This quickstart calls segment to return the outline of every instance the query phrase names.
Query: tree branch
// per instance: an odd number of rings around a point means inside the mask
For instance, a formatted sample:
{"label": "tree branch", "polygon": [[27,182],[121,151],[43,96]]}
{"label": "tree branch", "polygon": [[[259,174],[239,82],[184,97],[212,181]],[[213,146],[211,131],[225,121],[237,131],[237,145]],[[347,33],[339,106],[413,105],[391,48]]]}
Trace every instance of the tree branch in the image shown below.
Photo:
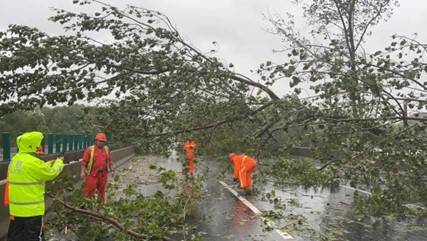
{"label": "tree branch", "polygon": [[265,109],[270,106],[275,102],[272,101],[244,115],[233,118],[227,119],[211,124],[205,126],[197,127],[189,129],[173,131],[156,134],[148,135],[143,136],[147,138],[157,137],[169,135],[178,134],[187,132],[192,131],[197,131],[210,129],[215,128],[222,125],[236,121],[241,120],[247,117],[255,114]]}
{"label": "tree branch", "polygon": [[[62,200],[53,196],[54,195],[48,194],[52,199],[57,201],[61,204],[66,208],[74,212],[82,214],[98,220],[104,223],[113,225],[116,229],[133,237],[141,239],[145,239],[149,238],[147,235],[139,233],[135,231],[125,228],[123,224],[122,224],[118,221],[112,218],[104,216],[98,213],[87,210],[74,207],[68,204]],[[166,241],[173,240],[167,237],[163,237],[163,240],[168,240]]]}
{"label": "tree branch", "polygon": [[266,86],[257,82],[254,81],[243,75],[237,73],[233,73],[233,74],[231,77],[232,79],[258,88],[262,90],[273,100],[280,100],[280,98],[270,89]]}
{"label": "tree branch", "polygon": [[381,16],[382,11],[383,7],[387,5],[388,3],[388,1],[385,5],[381,5],[379,10],[378,10],[376,15],[370,19],[364,28],[360,37],[359,38],[358,43],[356,45],[355,50],[357,50],[362,42],[367,31],[369,27],[377,18]]}
{"label": "tree branch", "polygon": [[413,78],[411,78],[397,71],[379,66],[371,63],[364,63],[360,62],[359,64],[364,64],[364,65],[377,68],[381,70],[387,71],[405,79],[411,80],[412,81],[418,85],[418,86],[422,87],[423,90],[427,90],[427,87],[420,82]]}
{"label": "tree branch", "polygon": [[[247,77],[240,74],[235,73],[231,72],[231,77],[232,79],[258,88],[267,93],[272,100],[279,100],[280,98],[270,89],[264,85],[254,81]],[[192,51],[198,56],[202,58],[209,63],[214,64],[215,62],[211,59],[189,44],[185,41],[183,39],[180,35],[178,31],[172,26],[170,20],[166,17],[167,24],[172,32],[176,35],[172,35],[173,40],[177,41]],[[120,15],[128,19],[151,29],[155,30],[155,28],[132,17],[128,15],[122,11],[116,10]],[[115,8],[111,5],[98,0],[91,0],[99,4],[110,7],[111,8]],[[165,16],[160,13],[160,15]]]}

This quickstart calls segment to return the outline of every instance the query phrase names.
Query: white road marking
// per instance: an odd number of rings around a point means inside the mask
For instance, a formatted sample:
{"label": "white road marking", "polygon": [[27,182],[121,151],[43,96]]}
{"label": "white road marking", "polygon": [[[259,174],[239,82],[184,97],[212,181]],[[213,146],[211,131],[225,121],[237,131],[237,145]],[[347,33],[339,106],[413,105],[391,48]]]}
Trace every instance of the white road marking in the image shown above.
{"label": "white road marking", "polygon": [[[229,185],[222,181],[220,181],[218,182],[222,185],[228,190],[237,198],[248,207],[251,211],[257,215],[261,215],[263,213],[262,212],[246,199],[240,195],[232,188]],[[283,232],[277,229],[274,229],[275,232],[281,237],[286,240],[289,240],[294,238],[286,232]],[[266,224],[270,226],[274,226],[272,222],[269,220],[261,216],[262,220],[265,221]]]}

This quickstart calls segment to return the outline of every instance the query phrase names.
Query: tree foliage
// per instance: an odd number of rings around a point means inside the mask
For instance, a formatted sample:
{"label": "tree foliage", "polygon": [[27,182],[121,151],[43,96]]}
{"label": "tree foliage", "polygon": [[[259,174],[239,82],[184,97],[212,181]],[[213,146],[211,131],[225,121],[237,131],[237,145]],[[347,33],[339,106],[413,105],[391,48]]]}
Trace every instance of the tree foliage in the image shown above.
{"label": "tree foliage", "polygon": [[[200,240],[200,236],[194,231],[195,225],[188,221],[191,210],[203,194],[201,179],[182,176],[171,170],[165,170],[160,167],[154,166],[149,171],[157,174],[157,178],[149,180],[150,182],[159,183],[157,191],[153,195],[147,196],[140,192],[141,183],[126,183],[123,176],[117,176],[110,186],[108,194],[109,202],[100,208],[95,199],[88,200],[82,196],[81,189],[73,193],[68,193],[68,189],[72,188],[75,184],[72,179],[66,176],[62,176],[61,182],[57,182],[49,188],[49,192],[54,201],[53,213],[49,214],[48,229],[49,234],[61,233],[65,229],[72,231],[79,240],[90,240],[94,241],[101,240],[182,240],[195,241]],[[129,172],[134,171],[130,169],[121,171],[126,175],[130,175]]]}
{"label": "tree foliage", "polygon": [[[68,31],[66,35],[51,36],[36,29],[12,24],[5,32],[0,32],[1,113],[63,103],[72,104],[79,100],[87,101],[104,100],[106,104],[99,108],[99,114],[87,117],[91,122],[110,129],[124,138],[144,135],[148,140],[144,148],[153,152],[164,151],[177,141],[177,136],[190,131],[203,143],[206,153],[223,153],[235,150],[254,153],[259,157],[286,155],[294,146],[307,145],[314,150],[315,158],[320,161],[319,171],[333,172],[336,179],[348,180],[354,185],[388,194],[378,196],[402,205],[414,201],[427,202],[425,152],[425,119],[409,115],[411,109],[425,110],[427,85],[423,78],[427,71],[425,57],[426,45],[413,38],[397,35],[392,36],[388,45],[377,51],[370,52],[365,47],[373,26],[390,18],[397,2],[389,0],[301,0],[296,2],[302,9],[307,27],[305,32],[298,32],[293,18],[269,18],[274,33],[284,40],[284,59],[282,63],[264,62],[258,70],[261,80],[255,80],[234,72],[217,58],[207,56],[183,39],[168,17],[159,12],[135,6],[120,9],[97,0],[87,1],[74,0],[78,5],[94,4],[100,8],[95,12],[73,12],[57,8],[50,20],[60,24]],[[280,98],[269,87],[278,81],[287,81],[294,93]],[[109,40],[97,40],[93,32],[107,33]],[[259,95],[249,93],[250,88],[258,88]],[[302,89],[311,96],[302,99]]]}
{"label": "tree foliage", "polygon": [[[285,51],[289,59],[284,63],[275,64],[268,62],[262,66],[259,72],[269,84],[280,79],[288,79],[290,86],[298,94],[303,86],[309,86],[313,95],[303,101],[306,109],[297,114],[304,127],[303,134],[305,141],[311,142],[315,155],[324,165],[319,167],[319,171],[334,170],[336,176],[349,180],[351,185],[370,189],[378,193],[376,197],[401,206],[405,202],[421,201],[425,203],[424,197],[426,180],[423,176],[425,172],[425,149],[422,144],[425,139],[425,119],[409,115],[409,110],[425,111],[425,98],[427,84],[421,80],[426,71],[425,46],[411,38],[395,35],[390,38],[391,43],[382,50],[369,53],[364,46],[372,27],[391,16],[395,1],[382,0],[378,1],[328,0],[324,1],[297,1],[302,7],[309,31],[305,34],[295,31],[295,23],[292,19],[274,18],[270,19],[275,32],[284,39],[290,48]],[[273,128],[281,127],[286,129],[296,123],[289,119],[285,125],[273,124]]]}

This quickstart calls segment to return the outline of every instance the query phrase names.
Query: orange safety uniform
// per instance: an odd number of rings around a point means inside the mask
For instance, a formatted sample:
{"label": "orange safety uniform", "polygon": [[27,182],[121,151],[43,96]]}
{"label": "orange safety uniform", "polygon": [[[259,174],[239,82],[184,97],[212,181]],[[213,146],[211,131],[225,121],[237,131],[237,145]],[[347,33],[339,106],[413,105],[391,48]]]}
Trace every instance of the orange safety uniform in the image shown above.
{"label": "orange safety uniform", "polygon": [[238,178],[240,182],[240,187],[244,189],[252,189],[252,185],[253,183],[252,178],[252,174],[256,167],[256,161],[251,157],[247,155],[232,155],[229,159],[233,162],[234,168],[234,178]]}
{"label": "orange safety uniform", "polygon": [[195,141],[193,140],[189,140],[184,143],[184,148],[183,146],[184,151],[187,161],[187,167],[190,174],[193,175],[195,174],[195,162],[194,164],[195,158],[195,150],[197,145]]}
{"label": "orange safety uniform", "polygon": [[[9,184],[8,179],[5,185],[4,192],[4,196],[3,203],[4,207],[9,208],[10,203],[9,190]],[[9,220],[14,221],[15,219],[15,217],[11,215],[9,216]]]}
{"label": "orange safety uniform", "polygon": [[[85,183],[83,189],[83,193],[86,198],[90,198],[94,196],[97,190],[98,192],[98,203],[105,203],[105,197],[108,180],[108,172],[113,171],[113,162],[110,151],[104,147],[105,148],[99,148],[95,145],[87,148],[84,152],[82,161],[81,165],[86,169],[88,166],[91,158],[93,158],[93,163],[91,163],[90,171],[87,173]],[[93,157],[92,154],[92,149],[93,147]]]}
{"label": "orange safety uniform", "polygon": [[232,162],[233,166],[233,177],[235,181],[239,180],[239,173],[241,165],[241,159],[243,156],[244,155],[239,155],[232,153],[234,154],[230,154],[229,159]]}
{"label": "orange safety uniform", "polygon": [[9,185],[8,180],[5,185],[4,192],[4,196],[3,203],[5,207],[9,207],[10,202],[9,195]]}

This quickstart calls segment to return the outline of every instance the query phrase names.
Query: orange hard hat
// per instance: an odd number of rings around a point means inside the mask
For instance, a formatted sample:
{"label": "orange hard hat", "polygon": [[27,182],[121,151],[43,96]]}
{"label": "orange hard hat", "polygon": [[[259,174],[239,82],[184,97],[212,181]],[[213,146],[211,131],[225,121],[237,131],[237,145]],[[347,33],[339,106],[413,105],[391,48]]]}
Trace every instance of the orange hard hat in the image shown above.
{"label": "orange hard hat", "polygon": [[101,133],[97,133],[95,137],[96,142],[97,141],[101,141],[105,142],[107,141],[107,137],[106,137],[105,133],[99,132]]}

